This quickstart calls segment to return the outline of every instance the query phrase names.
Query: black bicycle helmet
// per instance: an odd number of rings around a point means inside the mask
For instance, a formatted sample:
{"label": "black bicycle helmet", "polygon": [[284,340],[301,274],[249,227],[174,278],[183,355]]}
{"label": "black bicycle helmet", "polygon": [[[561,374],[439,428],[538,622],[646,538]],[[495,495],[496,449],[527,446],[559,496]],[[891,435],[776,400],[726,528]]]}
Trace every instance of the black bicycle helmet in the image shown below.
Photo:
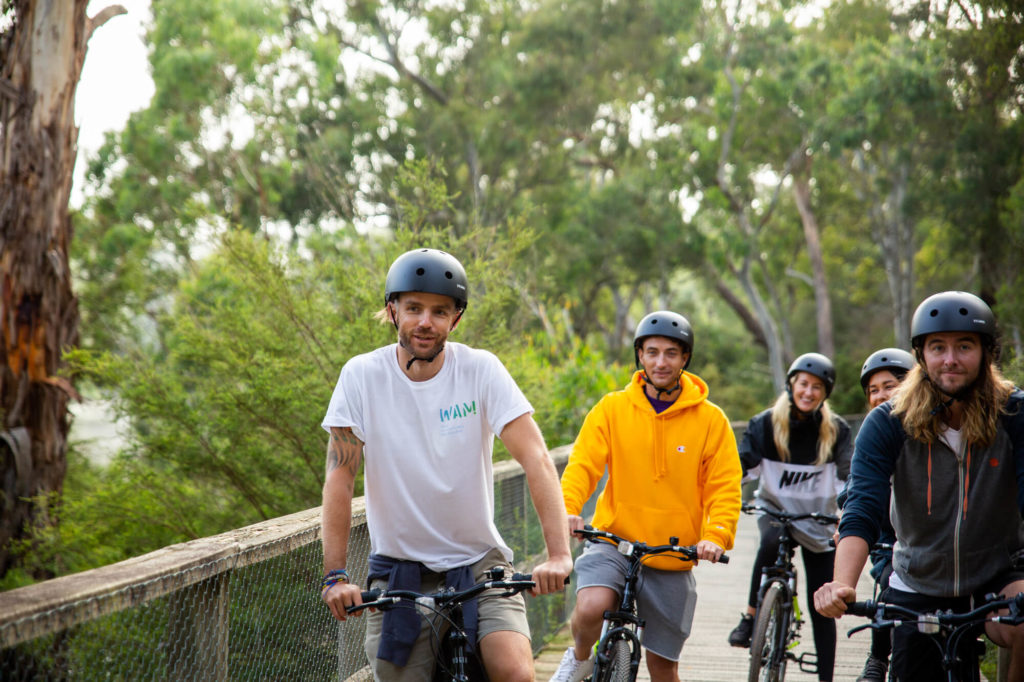
{"label": "black bicycle helmet", "polygon": [[446,252],[434,249],[423,248],[409,251],[398,257],[389,268],[385,285],[385,303],[390,302],[397,295],[404,292],[423,292],[448,296],[454,299],[458,311],[464,311],[468,302],[468,281],[464,268],[455,257]]}
{"label": "black bicycle helmet", "polygon": [[683,316],[671,311],[663,310],[650,313],[640,320],[635,331],[633,344],[636,366],[640,368],[639,352],[644,339],[651,336],[661,336],[678,341],[682,344],[683,348],[689,355],[683,369],[687,368],[692,358],[693,348],[693,330],[688,320]]}
{"label": "black bicycle helmet", "polygon": [[874,373],[881,370],[888,370],[893,373],[896,378],[901,380],[913,367],[915,363],[914,357],[907,351],[897,348],[886,348],[874,352],[865,360],[860,376],[860,382],[863,390],[866,391],[868,382]]}
{"label": "black bicycle helmet", "polygon": [[801,355],[794,360],[787,373],[787,388],[791,385],[790,381],[797,372],[806,372],[819,378],[825,383],[826,391],[825,397],[828,398],[834,388],[836,377],[835,369],[831,360],[824,355],[812,352]]}
{"label": "black bicycle helmet", "polygon": [[914,348],[922,348],[925,335],[943,332],[971,332],[979,334],[989,348],[995,348],[996,330],[995,318],[991,309],[982,299],[971,293],[960,291],[946,291],[929,296],[917,308],[911,321],[911,340]]}

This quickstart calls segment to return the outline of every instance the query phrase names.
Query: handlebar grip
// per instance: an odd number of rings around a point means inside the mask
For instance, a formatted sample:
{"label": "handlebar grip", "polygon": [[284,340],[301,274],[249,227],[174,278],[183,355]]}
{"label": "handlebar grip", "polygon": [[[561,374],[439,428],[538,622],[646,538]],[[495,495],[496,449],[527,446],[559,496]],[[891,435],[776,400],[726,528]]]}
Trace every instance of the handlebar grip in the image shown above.
{"label": "handlebar grip", "polygon": [[717,563],[729,564],[730,558],[727,554],[723,553],[718,559]]}
{"label": "handlebar grip", "polygon": [[865,617],[873,617],[877,609],[877,603],[871,600],[867,600],[860,602],[847,602],[846,614]]}
{"label": "handlebar grip", "polygon": [[361,598],[364,603],[374,601],[378,599],[382,593],[382,589],[370,589],[372,590],[361,591]]}
{"label": "handlebar grip", "polygon": [[[509,580],[512,582],[518,582],[522,581],[527,582],[533,582],[532,574],[514,573]],[[571,575],[565,578],[564,583],[566,585],[570,584],[571,580]]]}

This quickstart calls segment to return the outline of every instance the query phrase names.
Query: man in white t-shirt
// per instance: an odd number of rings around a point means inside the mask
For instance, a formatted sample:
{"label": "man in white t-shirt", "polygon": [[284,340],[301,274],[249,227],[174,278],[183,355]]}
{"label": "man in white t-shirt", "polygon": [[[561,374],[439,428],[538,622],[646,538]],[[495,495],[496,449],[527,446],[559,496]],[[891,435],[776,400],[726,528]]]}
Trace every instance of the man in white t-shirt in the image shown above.
{"label": "man in white t-shirt", "polygon": [[[355,478],[365,458],[364,487],[371,548],[369,585],[429,592],[443,585],[462,587],[478,580],[484,571],[499,564],[511,572],[512,553],[495,528],[492,465],[493,440],[496,434],[523,469],[544,534],[548,558],[532,570],[538,595],[561,590],[572,568],[566,517],[557,476],[531,406],[503,365],[493,354],[446,340],[466,309],[469,285],[462,265],[447,252],[419,248],[396,258],[386,277],[384,314],[396,327],[399,342],[350,359],[343,368],[322,425],[330,433],[322,513],[324,561],[323,599],[337,620],[346,620],[346,607],[361,603],[360,586],[350,583],[345,572]],[[485,596],[465,609],[467,631],[492,680],[533,680],[533,661],[523,599]],[[434,664],[429,624],[410,610],[404,615],[395,610],[370,613],[365,648],[376,680],[430,680]]]}

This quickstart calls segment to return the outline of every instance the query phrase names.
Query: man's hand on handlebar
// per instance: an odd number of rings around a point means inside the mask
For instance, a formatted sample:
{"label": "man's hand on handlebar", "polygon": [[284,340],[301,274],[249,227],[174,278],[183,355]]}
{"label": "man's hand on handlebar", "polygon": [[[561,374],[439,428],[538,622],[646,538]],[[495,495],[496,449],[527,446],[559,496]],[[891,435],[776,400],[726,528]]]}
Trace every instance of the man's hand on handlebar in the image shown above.
{"label": "man's hand on handlebar", "polygon": [[831,618],[838,618],[846,613],[848,603],[856,600],[856,589],[843,583],[834,581],[823,584],[814,594],[814,607],[821,615]]}
{"label": "man's hand on handlebar", "polygon": [[362,604],[361,589],[358,585],[342,582],[338,582],[321,591],[322,600],[326,603],[335,619],[343,622],[349,615],[360,616],[362,611],[358,611],[353,614],[347,614],[346,608]]}
{"label": "man's hand on handlebar", "polygon": [[568,524],[570,536],[574,537],[577,540],[582,540],[582,538],[576,535],[575,532],[584,528],[586,524],[583,518],[577,515],[568,515]]}
{"label": "man's hand on handlebar", "polygon": [[532,596],[552,593],[561,591],[568,582],[573,568],[573,562],[571,556],[551,558],[534,568],[532,572],[532,578],[536,586],[529,591]]}
{"label": "man's hand on handlebar", "polygon": [[698,560],[705,560],[713,563],[717,563],[723,554],[724,550],[716,544],[707,540],[700,540],[696,546],[697,556]]}

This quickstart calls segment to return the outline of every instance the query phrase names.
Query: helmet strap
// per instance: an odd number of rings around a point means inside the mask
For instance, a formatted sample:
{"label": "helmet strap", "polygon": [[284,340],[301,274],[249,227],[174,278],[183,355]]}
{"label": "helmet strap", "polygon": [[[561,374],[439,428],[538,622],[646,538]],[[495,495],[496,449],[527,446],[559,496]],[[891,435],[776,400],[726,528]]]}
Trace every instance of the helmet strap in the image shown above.
{"label": "helmet strap", "polygon": [[[405,371],[409,371],[413,363],[418,360],[427,363],[431,363],[446,349],[444,344],[430,357],[423,358],[415,356],[411,348],[402,343],[401,338],[399,338],[399,345],[407,351],[411,356],[405,367]],[[388,305],[389,314],[396,331],[398,330],[397,317],[397,312],[389,300]],[[455,320],[450,329],[454,330],[460,320],[464,310],[459,310]]]}
{"label": "helmet strap", "polygon": [[427,363],[432,363],[436,357],[444,351],[444,343],[438,351],[429,357],[423,358],[413,355],[411,350],[400,343],[404,349],[410,352],[411,358],[407,363],[405,368],[407,372],[414,362],[418,360]]}
{"label": "helmet strap", "polygon": [[[960,390],[956,394],[950,395],[948,400],[941,401],[930,411],[930,415],[934,416],[949,409],[955,401],[965,402],[965,398],[969,396],[978,382],[977,377],[974,382]],[[918,357],[918,361],[924,380],[931,384],[940,395],[949,395],[942,391],[933,381],[927,371],[922,352]]]}
{"label": "helmet strap", "polygon": [[670,396],[673,393],[677,390],[681,390],[681,379],[683,372],[681,371],[675,386],[669,389],[664,389],[657,386],[647,377],[646,371],[645,369],[641,371],[641,377],[645,383],[656,390],[656,400],[661,400],[661,394],[664,393]]}

